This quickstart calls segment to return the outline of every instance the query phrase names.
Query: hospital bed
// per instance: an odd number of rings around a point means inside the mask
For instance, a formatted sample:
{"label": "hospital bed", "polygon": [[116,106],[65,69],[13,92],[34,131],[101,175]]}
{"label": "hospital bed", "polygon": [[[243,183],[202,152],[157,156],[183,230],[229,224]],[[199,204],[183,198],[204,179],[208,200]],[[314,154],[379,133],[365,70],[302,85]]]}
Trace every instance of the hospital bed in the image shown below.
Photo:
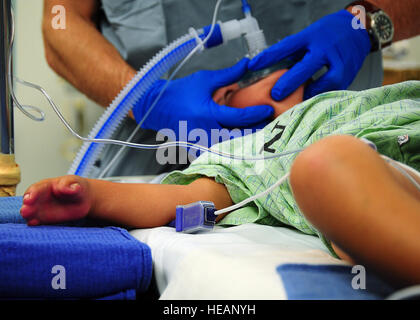
{"label": "hospital bed", "polygon": [[[194,234],[179,233],[169,226],[147,229],[126,230],[118,227],[87,225],[85,221],[63,226],[27,227],[19,214],[21,197],[0,199],[0,249],[3,253],[0,257],[0,298],[45,298],[134,299],[157,298],[164,300],[241,299],[245,300],[328,299],[383,299],[396,290],[367,270],[365,274],[366,285],[353,286],[358,275],[351,265],[332,257],[319,239],[290,228],[251,224],[229,227],[216,227],[213,231]],[[45,269],[44,263],[51,261],[50,265],[62,261],[70,276],[72,267],[75,284],[67,291],[57,291],[39,286],[34,279],[43,278],[48,285],[54,274],[32,270],[30,266],[39,265]],[[158,183],[163,176],[136,178],[113,178],[112,180],[126,183],[139,182]],[[41,247],[37,247],[34,239],[41,239]],[[16,285],[26,275],[26,282]],[[62,260],[54,259],[58,254],[62,255]],[[98,274],[99,269],[105,269]]]}
{"label": "hospital bed", "polygon": [[[193,234],[176,233],[175,228],[166,226],[157,228],[131,230],[130,234],[139,241],[148,245],[152,251],[154,281],[160,300],[191,300],[236,299],[250,300],[325,299],[383,299],[396,290],[370,272],[366,271],[366,288],[359,288],[351,283],[357,274],[357,269],[342,260],[332,257],[325,246],[318,237],[304,234],[292,228],[284,227],[275,227],[253,223],[231,227],[217,227],[211,232],[204,232]],[[110,178],[114,181],[128,183],[138,182],[159,183],[165,175],[155,177],[131,178]]]}
{"label": "hospital bed", "polygon": [[298,231],[283,227],[274,227],[256,224],[246,224],[228,228],[218,227],[212,233],[191,234],[176,233],[174,228],[168,227],[130,231],[132,236],[150,246],[153,259],[154,278],[160,298],[165,300],[248,300],[329,299],[355,299],[359,300],[382,299],[390,295],[395,290],[374,275],[367,272],[367,287],[353,287],[354,279],[357,275],[352,266],[331,256],[317,237],[302,234]]}
{"label": "hospital bed", "polygon": [[218,227],[212,233],[190,234],[175,233],[174,228],[164,227],[142,230],[134,230],[130,232],[135,238],[149,245],[152,251],[155,280],[161,299],[272,299],[287,299],[287,295],[280,275],[277,269],[282,263],[294,263],[340,265],[345,264],[331,257],[322,247],[322,243],[314,237],[301,234],[291,229],[266,226],[255,224],[248,224],[227,228]]}

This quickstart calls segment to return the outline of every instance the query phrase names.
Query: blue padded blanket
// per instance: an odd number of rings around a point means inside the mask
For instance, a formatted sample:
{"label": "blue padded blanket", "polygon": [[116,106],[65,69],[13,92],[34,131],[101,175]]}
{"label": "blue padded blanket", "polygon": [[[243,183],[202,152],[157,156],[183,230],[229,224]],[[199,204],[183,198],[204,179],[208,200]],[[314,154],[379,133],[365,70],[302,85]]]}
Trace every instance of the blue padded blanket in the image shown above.
{"label": "blue padded blanket", "polygon": [[351,282],[357,273],[352,273],[352,266],[342,265],[320,265],[298,264],[284,264],[277,267],[277,271],[281,278],[289,300],[376,300],[383,299],[393,293],[396,289],[392,287],[376,276],[376,275],[366,271],[365,288],[354,289]]}
{"label": "blue padded blanket", "polygon": [[47,226],[29,227],[19,219],[19,212],[21,197],[0,199],[0,298],[43,299],[135,299],[137,293],[146,291],[150,283],[152,275],[152,261],[150,248],[133,237],[125,229],[114,227],[91,227]]}
{"label": "blue padded blanket", "polygon": [[0,198],[0,223],[25,223],[25,221],[19,213],[21,205],[22,205],[23,197],[19,196],[17,197],[8,197]]}

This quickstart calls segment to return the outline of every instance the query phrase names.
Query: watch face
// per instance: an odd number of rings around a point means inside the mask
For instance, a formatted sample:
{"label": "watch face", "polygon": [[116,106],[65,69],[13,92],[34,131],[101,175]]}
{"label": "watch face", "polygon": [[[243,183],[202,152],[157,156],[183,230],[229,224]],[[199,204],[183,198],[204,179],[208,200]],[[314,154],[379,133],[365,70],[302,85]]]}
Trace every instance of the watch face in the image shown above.
{"label": "watch face", "polygon": [[381,14],[375,17],[375,29],[377,33],[381,42],[384,43],[391,41],[393,37],[393,27],[392,23],[390,19],[387,15],[383,14]]}

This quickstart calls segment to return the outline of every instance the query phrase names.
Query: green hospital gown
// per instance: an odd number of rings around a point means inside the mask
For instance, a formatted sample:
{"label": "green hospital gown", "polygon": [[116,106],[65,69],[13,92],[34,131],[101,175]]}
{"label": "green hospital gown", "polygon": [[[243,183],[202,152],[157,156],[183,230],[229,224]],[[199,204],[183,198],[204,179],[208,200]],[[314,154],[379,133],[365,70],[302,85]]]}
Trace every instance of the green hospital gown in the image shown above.
{"label": "green hospital gown", "polygon": [[[236,155],[250,157],[265,156],[292,150],[302,149],[327,136],[345,134],[368,139],[377,146],[378,152],[408,165],[416,170],[420,170],[420,81],[410,81],[402,83],[358,92],[348,91],[338,91],[322,94],[301,103],[279,116],[262,130],[256,133],[217,144],[211,148]],[[268,188],[288,172],[297,153],[278,158],[255,161],[236,160],[206,152],[196,159],[186,170],[172,172],[161,182],[168,184],[188,184],[201,177],[211,177],[226,186],[233,202],[237,203]],[[334,255],[329,241],[308,222],[298,207],[292,193],[289,183],[284,183],[270,193],[229,214],[218,223],[222,225],[238,225],[246,223],[258,223],[279,226],[291,226],[307,234],[319,236]]]}

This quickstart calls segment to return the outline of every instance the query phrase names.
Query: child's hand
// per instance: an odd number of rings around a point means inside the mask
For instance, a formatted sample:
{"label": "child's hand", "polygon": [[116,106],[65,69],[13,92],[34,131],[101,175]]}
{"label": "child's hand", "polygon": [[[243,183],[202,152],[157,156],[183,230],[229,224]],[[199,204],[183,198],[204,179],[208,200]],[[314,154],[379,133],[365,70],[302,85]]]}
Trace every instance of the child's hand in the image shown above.
{"label": "child's hand", "polygon": [[27,220],[28,225],[33,226],[43,224],[51,224],[80,219],[86,216],[91,208],[92,204],[92,198],[89,189],[89,185],[86,179],[76,176],[66,176],[62,177],[43,180],[29,187],[24,195],[23,202],[20,212],[23,218]]}

